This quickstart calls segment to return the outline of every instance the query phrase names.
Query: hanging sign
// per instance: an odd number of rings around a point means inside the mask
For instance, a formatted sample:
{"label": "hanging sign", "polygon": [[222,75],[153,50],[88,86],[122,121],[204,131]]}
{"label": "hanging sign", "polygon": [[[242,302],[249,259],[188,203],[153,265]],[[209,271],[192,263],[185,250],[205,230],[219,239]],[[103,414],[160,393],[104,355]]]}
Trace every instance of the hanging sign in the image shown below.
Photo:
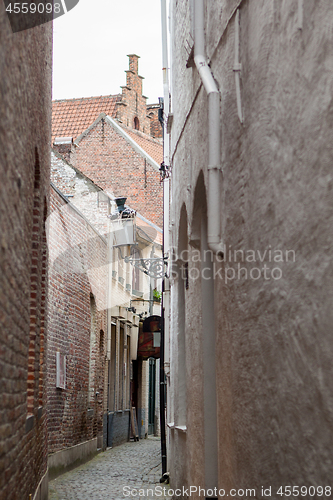
{"label": "hanging sign", "polygon": [[[156,345],[156,333],[161,331],[161,316],[155,315],[147,318],[140,324],[138,344],[138,356],[145,360],[151,357],[156,358],[156,359],[160,357],[160,347]],[[155,334],[155,343],[154,340],[154,332]]]}

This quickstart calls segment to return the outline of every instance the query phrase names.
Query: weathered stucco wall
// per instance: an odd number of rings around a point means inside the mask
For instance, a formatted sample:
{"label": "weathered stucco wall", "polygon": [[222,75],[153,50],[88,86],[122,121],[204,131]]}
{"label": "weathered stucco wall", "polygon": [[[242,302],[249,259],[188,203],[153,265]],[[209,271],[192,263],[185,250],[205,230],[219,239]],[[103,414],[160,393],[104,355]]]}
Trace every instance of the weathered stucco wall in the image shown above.
{"label": "weathered stucco wall", "polygon": [[[206,2],[206,29],[207,51],[213,73],[221,92],[221,148],[223,171],[223,221],[226,250],[225,262],[216,264],[217,275],[215,281],[217,393],[218,401],[219,488],[257,488],[259,499],[261,485],[272,486],[275,491],[282,485],[326,485],[332,476],[332,436],[333,398],[332,369],[332,233],[333,211],[332,201],[333,61],[333,5],[328,2],[304,2],[303,27],[299,29],[298,1],[238,1]],[[207,98],[195,68],[186,69],[185,39],[190,39],[190,17],[187,1],[173,2],[172,61],[173,80],[172,97],[174,120],[171,134],[173,169],[171,218],[175,225],[173,245],[177,247],[181,206],[185,204],[189,220],[188,237],[193,238],[206,197],[199,176],[202,170],[205,185],[207,181]],[[189,288],[186,294],[187,427],[185,463],[172,467],[172,482],[178,484],[185,465],[188,484],[203,484],[202,401],[202,360],[201,347],[206,334],[201,329],[200,279],[191,279],[191,269],[199,265],[189,260]],[[234,70],[235,46],[235,7],[240,3],[241,98],[244,124],[238,119]],[[170,330],[177,332],[177,282],[172,287],[173,320]],[[177,345],[177,336],[173,340],[174,358]],[[177,437],[172,442],[177,457]]]}
{"label": "weathered stucco wall", "polygon": [[0,8],[0,235],[0,371],[1,375],[0,394],[0,497],[14,500],[34,496],[38,488],[40,498],[47,498],[47,474],[46,405],[44,350],[46,345],[45,311],[46,307],[46,256],[44,224],[47,215],[50,165],[52,37],[52,25],[48,24],[29,30],[13,34],[5,10],[5,4],[1,1]]}

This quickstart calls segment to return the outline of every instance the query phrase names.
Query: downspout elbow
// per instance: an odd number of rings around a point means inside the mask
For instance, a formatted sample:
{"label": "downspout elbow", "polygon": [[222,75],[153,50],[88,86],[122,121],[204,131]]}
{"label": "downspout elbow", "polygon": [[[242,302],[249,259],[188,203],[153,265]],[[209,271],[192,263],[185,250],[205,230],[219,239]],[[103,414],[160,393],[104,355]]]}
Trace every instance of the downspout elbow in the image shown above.
{"label": "downspout elbow", "polygon": [[200,77],[204,87],[208,96],[212,93],[219,94],[219,90],[213,76],[210,68],[204,56],[205,55],[197,54],[194,57],[194,61]]}
{"label": "downspout elbow", "polygon": [[220,261],[223,261],[225,253],[225,245],[221,242],[215,243],[208,240],[208,246],[211,251],[217,256]]}
{"label": "downspout elbow", "polygon": [[[207,192],[208,196],[207,203],[207,241],[209,249],[215,254],[222,258],[224,255],[224,246],[222,238],[221,217],[221,207],[222,205],[220,184],[222,171],[220,163],[210,164],[208,166],[208,181]],[[219,147],[219,141],[217,143]]]}

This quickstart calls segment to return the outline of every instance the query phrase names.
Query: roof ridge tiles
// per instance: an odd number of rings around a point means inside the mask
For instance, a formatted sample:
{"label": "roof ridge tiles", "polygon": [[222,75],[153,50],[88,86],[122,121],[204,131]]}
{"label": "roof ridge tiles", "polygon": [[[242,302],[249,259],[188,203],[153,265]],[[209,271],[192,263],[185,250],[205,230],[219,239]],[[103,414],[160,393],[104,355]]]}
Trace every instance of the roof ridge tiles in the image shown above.
{"label": "roof ridge tiles", "polygon": [[149,135],[141,131],[136,130],[121,124],[121,127],[126,131],[130,133],[143,139],[148,140],[153,143],[157,145],[162,146],[162,144],[159,139]]}
{"label": "roof ridge tiles", "polygon": [[63,102],[84,100],[95,99],[105,98],[116,97],[120,97],[123,95],[119,93],[118,94],[114,94],[104,95],[95,96],[79,97],[73,98],[57,99],[51,101],[54,103]]}

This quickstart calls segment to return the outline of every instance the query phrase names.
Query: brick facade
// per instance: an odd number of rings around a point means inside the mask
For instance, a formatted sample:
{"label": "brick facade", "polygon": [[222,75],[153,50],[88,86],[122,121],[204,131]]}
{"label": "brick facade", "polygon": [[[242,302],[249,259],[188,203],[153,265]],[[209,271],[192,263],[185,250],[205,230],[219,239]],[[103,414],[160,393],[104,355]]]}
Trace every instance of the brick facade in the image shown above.
{"label": "brick facade", "polygon": [[[103,280],[108,281],[109,297],[111,304],[111,322],[107,334],[109,339],[104,368],[104,373],[100,372],[100,377],[104,377],[103,406],[103,433],[98,434],[97,447],[115,446],[129,439],[129,410],[134,387],[137,394],[134,405],[137,409],[140,424],[144,420],[140,434],[143,438],[147,431],[145,417],[148,403],[146,374],[142,379],[142,370],[138,373],[132,369],[132,359],[136,358],[136,340],[138,328],[138,316],[125,309],[134,305],[138,313],[147,312],[151,290],[159,284],[139,271],[135,271],[129,263],[125,263],[118,250],[114,248],[109,255],[111,261],[110,266],[97,265]],[[69,163],[59,154],[52,150],[51,159],[51,181],[61,193],[60,198],[64,205],[52,213],[49,221],[51,253],[50,278],[50,297],[59,301],[59,288],[67,297],[60,301],[71,302],[72,295],[67,296],[66,287],[62,284],[66,279],[53,274],[53,260],[59,256],[58,266],[60,270],[75,269],[76,265],[69,251],[60,253],[58,246],[64,247],[63,237],[56,236],[58,229],[63,236],[65,223],[67,237],[74,249],[78,233],[84,239],[89,237],[83,230],[76,231],[77,220],[68,214],[76,213],[79,221],[89,223],[108,240],[108,232],[115,229],[108,214],[116,209],[116,204],[110,196],[81,172]],[[137,242],[143,258],[151,256],[154,240],[154,255],[160,255],[162,238],[161,230],[137,213],[135,220]],[[50,457],[50,474],[55,475],[66,466],[65,461],[69,459],[68,446],[73,446],[73,441],[67,446],[66,441],[60,438],[60,431],[54,434],[59,440],[58,446],[52,448],[53,453]],[[58,337],[58,328],[59,310],[52,305],[50,311],[50,341],[49,356],[54,370],[56,352],[59,346]],[[93,286],[92,290],[96,297],[99,310],[108,308],[105,300],[107,288]],[[72,334],[72,327],[65,310],[65,316],[61,330],[61,337]],[[49,419],[53,422],[59,418],[59,408],[54,403],[49,409]],[[76,297],[76,309],[85,309],[85,296],[81,294]],[[90,453],[93,445],[85,447],[83,442],[79,447],[81,457]],[[89,363],[90,351],[86,350],[81,353],[85,363]],[[81,247],[83,262],[90,260],[85,248]],[[86,316],[81,320],[90,328],[90,319]],[[128,248],[122,246],[122,254],[130,252]],[[61,214],[62,225],[58,224],[60,220],[57,214]],[[58,389],[55,394],[60,395],[62,390]],[[76,446],[75,456],[80,454]],[[66,419],[72,414],[68,411]],[[75,452],[71,448],[70,455]],[[72,203],[66,204],[67,199]],[[136,300],[139,295],[141,300]]]}
{"label": "brick facade", "polygon": [[[106,312],[107,274],[105,270],[107,255],[107,243],[77,211],[74,206],[70,204],[56,191],[51,188],[51,214],[49,220],[49,245],[50,249],[49,280],[48,375],[48,406],[49,452],[53,453],[103,435],[103,410],[106,344],[107,329]],[[56,352],[66,355],[66,389],[56,388]]]}
{"label": "brick facade", "polygon": [[94,126],[76,141],[75,151],[71,156],[71,163],[79,170],[106,191],[115,196],[126,196],[128,205],[139,212],[152,222],[162,228],[162,212],[163,190],[157,165],[135,150],[132,144],[122,136],[111,126],[109,120],[103,117],[95,122]]}
{"label": "brick facade", "polygon": [[129,70],[126,70],[126,85],[121,87],[122,89],[122,98],[116,105],[116,117],[119,122],[123,123],[127,127],[136,129],[148,134],[150,133],[150,120],[147,115],[147,98],[142,95],[142,82],[143,78],[138,73],[138,62],[139,56],[133,54],[128,56],[129,58]]}
{"label": "brick facade", "polygon": [[[56,101],[53,104],[52,133],[53,148],[104,190],[108,190],[115,196],[127,196],[129,205],[158,226],[162,228],[162,189],[158,170],[163,159],[162,128],[158,118],[159,104],[146,104],[147,98],[142,95],[142,78],[138,73],[138,56],[133,54],[129,56],[129,68],[126,72],[126,84],[122,88],[122,94],[118,95]],[[106,115],[118,125],[118,129],[110,127]],[[146,154],[152,158],[153,162],[147,161]],[[132,140],[124,140],[124,134]]]}
{"label": "brick facade", "polygon": [[158,115],[160,106],[157,104],[153,104],[151,105],[147,105],[147,113],[150,119],[150,135],[155,138],[162,138],[163,136],[163,130],[159,121]]}
{"label": "brick facade", "polygon": [[0,394],[0,499],[20,500],[36,493],[43,500],[47,498],[47,458],[45,369],[46,327],[45,323],[47,284],[45,225],[48,209],[50,159],[51,113],[52,27],[50,23],[24,32],[12,34],[3,1],[0,5],[0,167],[1,186],[0,191],[0,368],[1,375]]}
{"label": "brick facade", "polygon": [[53,102],[52,131],[52,141],[53,145],[56,138],[72,137],[74,140],[96,120],[100,113],[105,113],[115,119],[125,127],[131,130],[138,130],[147,135],[156,138],[162,138],[162,127],[158,119],[158,112],[159,104],[147,104],[147,98],[142,93],[142,85],[144,77],[138,75],[138,62],[139,56],[132,54],[127,56],[129,57],[129,68],[126,72],[126,84],[121,86],[122,94],[95,97],[58,100]]}

